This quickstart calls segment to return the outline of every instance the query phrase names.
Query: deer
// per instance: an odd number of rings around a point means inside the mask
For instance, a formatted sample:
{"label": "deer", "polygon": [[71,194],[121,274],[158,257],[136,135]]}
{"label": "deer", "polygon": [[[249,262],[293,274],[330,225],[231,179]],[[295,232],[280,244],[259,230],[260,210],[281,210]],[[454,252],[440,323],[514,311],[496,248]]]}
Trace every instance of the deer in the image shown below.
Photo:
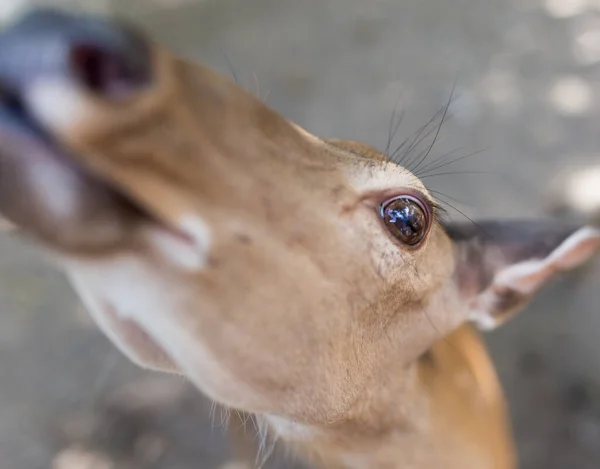
{"label": "deer", "polygon": [[[37,7],[16,19],[0,32],[0,213],[62,270],[102,331],[126,357],[144,369],[184,376],[203,394],[241,418],[251,416],[302,459],[321,469],[514,469],[519,465],[501,385],[481,334],[498,327],[521,311],[550,280],[591,260],[600,246],[600,231],[587,223],[561,219],[482,219],[474,223],[446,220],[428,189],[411,171],[371,146],[359,142],[320,138],[285,118],[223,74],[178,56],[133,23],[107,17]],[[252,443],[233,429],[239,465],[254,466]]]}

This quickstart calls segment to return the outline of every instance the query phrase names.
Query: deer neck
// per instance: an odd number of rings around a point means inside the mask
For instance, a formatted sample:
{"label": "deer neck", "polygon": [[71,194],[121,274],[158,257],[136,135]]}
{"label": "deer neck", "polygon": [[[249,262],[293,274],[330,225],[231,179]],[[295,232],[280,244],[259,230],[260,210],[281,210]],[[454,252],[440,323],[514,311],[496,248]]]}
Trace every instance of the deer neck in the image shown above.
{"label": "deer neck", "polygon": [[308,426],[276,417],[268,417],[267,421],[278,437],[320,467],[326,468],[367,469],[400,469],[415,467],[422,469],[444,468],[513,469],[515,464],[503,397],[491,362],[477,334],[468,326],[463,326],[448,338],[438,342],[415,362],[375,376],[342,420],[326,425]]}

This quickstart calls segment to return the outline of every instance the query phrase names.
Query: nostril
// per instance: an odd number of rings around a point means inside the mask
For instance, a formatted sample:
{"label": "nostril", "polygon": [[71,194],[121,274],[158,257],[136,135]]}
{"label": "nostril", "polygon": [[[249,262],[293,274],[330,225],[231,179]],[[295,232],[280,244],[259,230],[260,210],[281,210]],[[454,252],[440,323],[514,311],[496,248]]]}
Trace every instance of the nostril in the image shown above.
{"label": "nostril", "polygon": [[137,90],[147,82],[148,75],[147,71],[131,65],[137,62],[134,57],[130,64],[124,55],[98,45],[81,43],[72,45],[69,54],[69,61],[72,71],[83,86],[93,93],[106,97],[115,99],[124,98]]}
{"label": "nostril", "polygon": [[12,114],[17,116],[21,116],[25,114],[25,107],[23,102],[20,96],[16,94],[8,93],[2,96],[2,102],[4,107],[9,110]]}
{"label": "nostril", "polygon": [[14,118],[21,120],[26,119],[27,114],[26,107],[21,95],[3,87],[0,84],[0,105],[2,109],[6,111]]}
{"label": "nostril", "polygon": [[76,82],[90,92],[102,97],[112,99],[126,98],[153,82],[154,62],[153,47],[143,31],[127,23],[115,19],[84,15],[71,15],[67,13],[44,10],[39,10],[28,14],[0,31],[0,96],[3,91],[21,95],[29,85],[47,79],[54,82],[61,81],[67,85]]}

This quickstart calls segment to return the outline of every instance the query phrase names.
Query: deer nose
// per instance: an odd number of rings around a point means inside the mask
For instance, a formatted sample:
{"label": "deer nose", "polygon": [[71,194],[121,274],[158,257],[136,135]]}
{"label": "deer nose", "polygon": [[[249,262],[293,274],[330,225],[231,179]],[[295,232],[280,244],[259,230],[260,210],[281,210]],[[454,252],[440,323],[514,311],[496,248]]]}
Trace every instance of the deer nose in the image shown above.
{"label": "deer nose", "polygon": [[116,20],[75,14],[49,9],[37,9],[24,16],[0,33],[0,88],[4,94],[15,96],[40,79],[57,79],[69,82],[87,91],[106,98],[121,98],[149,84],[152,78],[150,49],[145,39],[136,31]]}
{"label": "deer nose", "polygon": [[[115,20],[72,14],[50,9],[39,9],[31,12],[0,32],[0,212],[18,226],[50,244],[72,250],[103,249],[125,243],[141,217],[139,208],[108,183],[78,164],[54,133],[49,120],[65,114],[71,122],[82,118],[69,112],[68,104],[57,89],[75,90],[75,95],[92,93],[105,100],[125,97],[149,83],[152,77],[150,45],[135,31]],[[44,105],[51,110],[44,115],[40,111],[40,89],[46,90]]]}

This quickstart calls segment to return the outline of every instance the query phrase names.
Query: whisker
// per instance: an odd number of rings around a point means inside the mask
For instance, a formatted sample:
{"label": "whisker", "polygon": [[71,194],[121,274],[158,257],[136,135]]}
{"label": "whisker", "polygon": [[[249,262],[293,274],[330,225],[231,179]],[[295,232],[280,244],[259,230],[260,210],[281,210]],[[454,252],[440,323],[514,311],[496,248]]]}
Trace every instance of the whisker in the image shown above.
{"label": "whisker", "polygon": [[211,429],[213,432],[216,427],[216,420],[215,422],[216,416],[216,409],[217,405],[216,401],[213,400],[211,403],[211,407],[209,411],[209,418],[211,422]]}
{"label": "whisker", "polygon": [[[428,192],[432,194],[436,194],[440,197],[443,197],[451,200],[459,204],[464,205],[469,205],[465,203],[446,194],[439,191],[428,188]],[[446,203],[445,201],[441,201],[439,202]],[[436,198],[435,195],[434,195],[435,198],[439,200],[437,196]]]}
{"label": "whisker", "polygon": [[[397,120],[395,127],[392,133],[391,140],[385,153],[383,153],[387,156],[389,152],[389,147],[395,138],[396,135],[402,123],[405,116],[405,111],[404,109]],[[388,161],[394,161],[393,156],[391,159],[388,155]]]}
{"label": "whisker", "polygon": [[255,431],[258,435],[259,429],[258,424],[255,417],[253,415],[249,414],[249,419],[252,423]]}
{"label": "whisker", "polygon": [[230,409],[227,407],[221,406],[220,416],[221,418],[221,425],[222,429],[226,431],[227,428],[229,424],[231,413]]}
{"label": "whisker", "polygon": [[435,177],[447,175],[452,175],[475,174],[492,174],[496,176],[498,176],[499,173],[492,171],[455,171],[451,172],[447,172],[434,174],[429,174],[422,176],[418,178],[423,179]]}
{"label": "whisker", "polygon": [[440,132],[453,99],[456,86],[456,79],[453,85],[452,91],[444,109],[440,122],[435,135],[426,153],[420,160],[416,167],[410,170],[416,172],[421,164],[426,160],[439,136]]}
{"label": "whisker", "polygon": [[483,227],[470,217],[462,211],[450,203],[449,202],[438,199],[440,202],[446,205],[459,214],[471,223],[485,236],[489,238],[493,238],[492,237]]}
{"label": "whisker", "polygon": [[[456,153],[463,148],[457,148],[438,157],[431,162],[426,165],[420,170],[421,172],[426,170],[433,165],[440,163]],[[416,172],[415,175],[417,174]]]}
{"label": "whisker", "polygon": [[[419,160],[423,157],[426,157],[428,150],[427,148],[426,148],[416,153],[405,163],[405,167],[407,171],[411,171],[411,167],[415,162]],[[435,129],[432,129],[429,133],[429,135],[433,133]],[[424,138],[423,141],[425,140]]]}
{"label": "whisker", "polygon": [[271,89],[268,89],[266,93],[264,98],[262,98],[262,101],[265,103],[267,103],[269,97],[271,92]]}
{"label": "whisker", "polygon": [[237,76],[233,66],[226,53],[221,49],[219,49],[221,53],[224,57],[227,63],[228,67],[229,68],[235,83],[239,85],[240,85],[240,83]]}
{"label": "whisker", "polygon": [[276,445],[277,439],[274,437],[269,438],[270,434],[267,423],[266,422],[260,421],[256,421],[257,435],[259,437],[258,452],[256,459],[256,469],[262,469],[273,453]]}
{"label": "whisker", "polygon": [[400,101],[402,98],[402,92],[400,92],[398,98],[397,98],[393,107],[389,124],[388,133],[388,138],[384,154],[388,155],[391,145],[400,126],[406,112],[403,110],[399,117],[396,120],[396,110]]}
{"label": "whisker", "polygon": [[[242,413],[238,411],[238,415],[240,416],[240,421],[241,419],[244,427],[245,430],[248,421],[249,421],[251,417],[250,414],[244,413]],[[245,417],[242,420],[241,416]]]}
{"label": "whisker", "polygon": [[261,98],[260,93],[260,86],[257,74],[253,70],[252,74],[255,82],[256,90],[255,92],[257,97],[260,101]]}
{"label": "whisker", "polygon": [[[415,136],[411,139],[409,138],[404,140],[396,149],[392,154],[388,155],[388,158],[392,161],[398,164],[401,164],[403,160],[410,152],[415,145],[416,142],[417,146],[422,140],[419,140],[420,137],[443,111],[443,109],[440,109],[430,118],[428,122],[419,128],[416,132]],[[404,152],[402,158],[397,158],[398,153],[410,142],[409,148]],[[424,138],[425,138],[433,132],[433,129],[430,129]]]}
{"label": "whisker", "polygon": [[[474,151],[470,153],[454,159],[447,161],[441,162],[437,165],[430,167],[432,165],[428,165],[421,169],[420,173],[415,173],[416,176],[419,177],[422,175],[426,175],[431,172],[442,168],[458,162],[472,157],[480,154],[490,149],[491,146],[480,150]],[[449,156],[450,154],[445,155]]]}
{"label": "whisker", "polygon": [[[403,155],[400,159],[400,162],[403,163],[407,170],[410,171],[410,166],[424,154],[428,151],[424,150],[411,157],[411,154],[417,147],[434,133],[436,128],[432,126],[418,141],[414,142],[404,151]],[[405,164],[405,160],[410,157],[411,158],[407,160]]]}

